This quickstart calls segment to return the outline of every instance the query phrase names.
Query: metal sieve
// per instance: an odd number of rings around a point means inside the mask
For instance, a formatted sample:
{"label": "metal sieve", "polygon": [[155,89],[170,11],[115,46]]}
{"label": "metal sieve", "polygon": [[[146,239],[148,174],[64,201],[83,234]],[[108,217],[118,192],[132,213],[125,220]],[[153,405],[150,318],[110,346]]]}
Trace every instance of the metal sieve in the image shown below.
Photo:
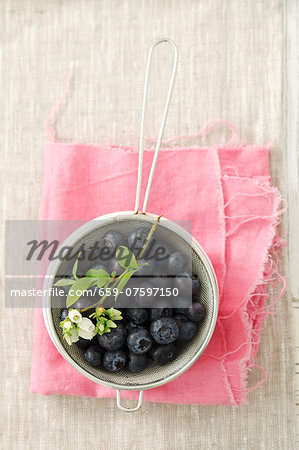
{"label": "metal sieve", "polygon": [[[167,240],[178,250],[185,254],[189,252],[192,256],[192,271],[199,277],[201,284],[200,301],[206,306],[206,316],[204,321],[200,326],[195,337],[189,342],[178,345],[178,355],[174,361],[164,366],[157,366],[151,360],[146,369],[140,373],[133,373],[124,368],[118,372],[112,373],[100,368],[93,368],[84,360],[84,351],[75,345],[69,346],[62,337],[62,331],[59,325],[60,321],[61,301],[51,289],[57,278],[67,273],[66,261],[54,260],[49,264],[43,287],[43,313],[46,326],[51,339],[62,356],[77,370],[83,375],[93,381],[116,390],[116,398],[118,408],[125,411],[135,411],[139,409],[142,403],[144,390],[157,387],[169,382],[183,373],[198,359],[207,345],[213,333],[216,321],[218,308],[218,290],[216,277],[211,262],[198,242],[183,227],[161,216],[157,230],[160,236],[167,236]],[[175,44],[169,39],[162,39],[153,44],[149,51],[146,72],[142,114],[138,175],[135,210],[119,212],[102,216],[88,222],[74,232],[62,243],[61,247],[67,246],[77,250],[83,245],[91,244],[96,241],[101,241],[106,232],[112,227],[127,237],[132,230],[138,227],[142,227],[149,230],[157,216],[146,212],[150,189],[161,143],[176,72],[177,60],[177,50]],[[153,49],[162,42],[168,42],[174,49],[174,64],[161,126],[148,182],[142,211],[139,213],[139,207],[142,173],[144,123],[149,71]],[[130,390],[139,391],[139,398],[136,407],[128,408],[121,405],[120,390]]]}

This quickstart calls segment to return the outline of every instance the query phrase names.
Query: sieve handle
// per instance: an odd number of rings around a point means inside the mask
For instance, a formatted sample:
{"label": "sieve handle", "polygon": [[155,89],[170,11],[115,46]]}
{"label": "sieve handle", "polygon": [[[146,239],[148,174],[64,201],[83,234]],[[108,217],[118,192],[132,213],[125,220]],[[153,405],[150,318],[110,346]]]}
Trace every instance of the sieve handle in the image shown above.
{"label": "sieve handle", "polygon": [[132,408],[123,407],[121,404],[120,393],[121,392],[120,390],[116,390],[116,400],[118,409],[119,409],[126,412],[134,412],[138,410],[141,407],[143,398],[143,391],[139,391],[139,395],[138,402],[136,407]]}
{"label": "sieve handle", "polygon": [[164,38],[157,41],[151,46],[148,54],[144,88],[140,135],[139,153],[138,174],[136,193],[135,209],[135,213],[138,213],[139,209],[142,177],[143,156],[144,142],[145,113],[147,102],[149,72],[153,50],[160,44],[165,42],[171,45],[174,51],[174,62],[168,91],[161,124],[151,168],[148,180],[144,201],[142,211],[145,214],[149,197],[152,182],[158,157],[164,131],[168,111],[173,89],[177,67],[178,54],[177,47],[171,39]]}

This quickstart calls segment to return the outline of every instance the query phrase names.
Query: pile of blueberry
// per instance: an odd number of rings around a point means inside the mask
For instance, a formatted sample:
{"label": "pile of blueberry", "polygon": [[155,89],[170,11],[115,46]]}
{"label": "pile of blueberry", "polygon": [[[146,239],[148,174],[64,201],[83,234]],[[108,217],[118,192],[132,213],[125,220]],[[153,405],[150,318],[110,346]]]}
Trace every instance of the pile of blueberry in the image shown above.
{"label": "pile of blueberry", "polygon": [[[136,295],[130,299],[130,307],[121,308],[117,302],[112,306],[122,311],[123,320],[117,322],[117,327],[102,335],[97,335],[90,341],[81,338],[74,344],[84,351],[84,357],[87,363],[93,367],[101,367],[111,372],[116,372],[126,367],[130,371],[136,373],[141,372],[147,367],[149,360],[160,366],[167,364],[175,359],[182,344],[192,339],[195,335],[200,324],[204,321],[206,314],[205,306],[199,301],[200,291],[200,282],[197,276],[187,271],[184,255],[166,244],[165,248],[168,252],[167,258],[158,261],[154,258],[146,261],[150,263],[138,269],[137,276],[129,281],[136,286],[155,286],[156,278],[151,278],[155,273],[159,273],[158,281],[163,280],[163,272],[167,273],[164,279],[171,288],[176,287],[180,293],[174,302],[175,307],[165,307],[160,298],[150,299],[145,296]],[[113,257],[113,253],[118,245],[127,245],[136,254],[149,234],[144,228],[138,228],[131,233],[126,240],[119,231],[109,231],[104,238],[105,246],[110,249],[112,257],[109,261],[93,264],[89,268],[103,268],[111,272],[120,270],[117,260]],[[84,293],[72,307],[82,309],[90,302],[90,298],[85,298]],[[61,311],[61,321],[65,318],[68,312],[66,308]],[[185,306],[187,293],[191,293],[193,299],[187,301],[188,307]],[[88,316],[92,311],[86,311],[84,315]],[[138,285],[140,275],[142,282]],[[145,282],[144,277],[149,277]]]}

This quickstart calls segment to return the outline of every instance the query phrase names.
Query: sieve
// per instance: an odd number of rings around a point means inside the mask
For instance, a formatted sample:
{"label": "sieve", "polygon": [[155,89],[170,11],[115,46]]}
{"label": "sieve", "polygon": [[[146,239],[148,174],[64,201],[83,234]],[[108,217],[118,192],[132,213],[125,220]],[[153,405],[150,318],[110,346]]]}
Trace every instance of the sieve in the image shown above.
{"label": "sieve", "polygon": [[[52,288],[57,279],[67,272],[65,260],[54,259],[49,265],[45,277],[43,287],[43,313],[46,327],[50,337],[60,354],[78,371],[83,375],[94,382],[116,390],[116,399],[117,407],[124,411],[137,411],[142,403],[144,390],[154,388],[169,382],[179,376],[194,364],[206,347],[213,333],[216,322],[218,307],[218,290],[216,277],[210,260],[196,239],[182,226],[159,215],[148,213],[146,210],[165,125],[176,73],[177,63],[177,48],[172,40],[165,38],[155,42],[151,47],[148,54],[145,79],[142,111],[137,184],[135,207],[134,211],[123,211],[101,216],[88,222],[76,230],[64,240],[61,247],[71,247],[75,251],[81,248],[82,244],[87,245],[97,241],[102,241],[105,234],[112,227],[127,237],[132,230],[141,227],[150,230],[155,220],[159,219],[159,233],[170,241],[177,250],[183,253],[190,252],[192,259],[192,272],[198,276],[201,284],[200,300],[206,308],[206,316],[192,340],[184,344],[178,344],[178,355],[175,360],[163,366],[157,366],[150,360],[146,369],[139,373],[131,373],[125,368],[117,372],[108,372],[103,369],[91,367],[84,359],[84,352],[75,345],[69,346],[63,338],[60,323],[61,300]],[[153,50],[161,43],[167,43],[172,46],[174,53],[174,62],[163,115],[147,185],[142,209],[140,210],[140,199],[142,174],[145,114],[147,99],[149,73]],[[121,394],[122,390],[139,391],[138,404],[132,408],[125,407],[121,403]]]}

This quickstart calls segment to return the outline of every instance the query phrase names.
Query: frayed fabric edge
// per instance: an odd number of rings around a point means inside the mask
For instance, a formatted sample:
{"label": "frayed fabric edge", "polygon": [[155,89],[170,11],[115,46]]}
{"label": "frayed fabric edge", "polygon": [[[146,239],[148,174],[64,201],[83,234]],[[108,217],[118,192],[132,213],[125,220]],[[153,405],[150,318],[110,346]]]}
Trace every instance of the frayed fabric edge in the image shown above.
{"label": "frayed fabric edge", "polygon": [[[278,281],[281,286],[279,291],[268,306],[264,300],[263,306],[249,315],[246,310],[243,316],[244,325],[248,331],[248,335],[251,346],[249,358],[245,358],[240,361],[241,383],[243,388],[239,393],[238,405],[249,403],[247,397],[249,393],[254,391],[260,387],[268,378],[267,374],[264,368],[254,362],[255,358],[253,354],[253,345],[259,345],[261,329],[258,333],[258,341],[254,341],[252,335],[253,327],[252,327],[254,320],[259,327],[266,322],[269,315],[276,312],[270,311],[270,307],[276,304],[281,298],[287,290],[286,277],[280,274],[277,259],[278,255],[287,244],[286,240],[279,235],[278,227],[281,221],[281,217],[287,209],[287,205],[285,200],[276,188],[267,186],[268,191],[277,194],[277,200],[270,232],[270,236],[263,263],[259,273],[261,274],[254,286],[250,290],[247,299],[247,305],[252,301],[253,297],[257,294],[259,289],[263,286],[267,291],[270,286],[277,288],[274,284]],[[263,378],[257,382],[254,386],[247,387],[249,371],[256,367],[263,373]],[[282,208],[279,206],[284,203],[286,205]]]}
{"label": "frayed fabric edge", "polygon": [[[277,257],[280,252],[286,245],[286,241],[280,236],[277,228],[280,223],[282,214],[286,211],[287,207],[286,201],[282,197],[278,189],[255,179],[255,184],[268,193],[275,194],[273,205],[273,214],[266,219],[271,219],[268,244],[265,248],[264,258],[258,273],[259,274],[256,281],[250,290],[246,298],[233,312],[228,315],[218,317],[217,321],[222,331],[225,346],[224,348],[225,354],[219,357],[206,353],[201,356],[205,357],[209,357],[218,361],[223,374],[224,383],[231,406],[238,406],[247,403],[247,394],[255,390],[267,380],[267,374],[264,368],[255,363],[254,361],[259,345],[261,331],[261,325],[266,322],[266,318],[274,312],[269,310],[283,295],[286,289],[286,278],[279,273],[277,262]],[[244,313],[241,317],[245,329],[248,330],[248,339],[242,343],[235,349],[229,352],[226,351],[226,340],[222,320],[230,317],[240,310],[242,306],[245,308]],[[248,346],[248,355],[239,362],[240,366],[240,380],[241,388],[238,389],[233,387],[230,381],[230,375],[227,370],[226,357],[237,352],[244,346]],[[248,379],[248,371],[254,368],[260,369],[264,377],[251,387],[247,387]],[[281,288],[278,294],[274,297],[269,305],[265,305],[265,299],[269,297],[267,292],[267,287],[276,285],[277,281],[281,284]],[[254,308],[250,313],[245,305],[253,304]],[[244,224],[248,220],[244,220],[240,225]],[[283,207],[279,206],[284,203]]]}

